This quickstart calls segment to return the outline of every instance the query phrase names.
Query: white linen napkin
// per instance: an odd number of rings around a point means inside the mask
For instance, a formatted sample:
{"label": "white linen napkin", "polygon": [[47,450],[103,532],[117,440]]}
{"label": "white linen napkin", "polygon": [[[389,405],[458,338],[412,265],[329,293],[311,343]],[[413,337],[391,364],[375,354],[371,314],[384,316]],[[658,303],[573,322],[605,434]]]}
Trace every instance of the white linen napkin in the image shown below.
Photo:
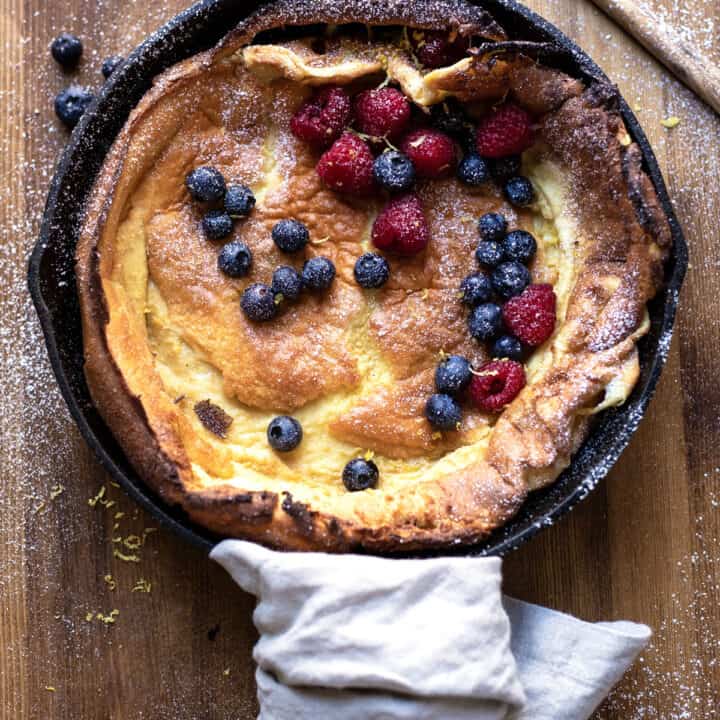
{"label": "white linen napkin", "polygon": [[253,618],[261,637],[254,649],[261,720],[586,720],[650,640],[650,629],[630,622],[587,623],[570,616],[502,596],[500,558],[446,558],[411,560],[315,553],[278,553],[248,542],[228,540],[217,545],[209,556],[224,566],[242,589],[257,596],[258,602]]}

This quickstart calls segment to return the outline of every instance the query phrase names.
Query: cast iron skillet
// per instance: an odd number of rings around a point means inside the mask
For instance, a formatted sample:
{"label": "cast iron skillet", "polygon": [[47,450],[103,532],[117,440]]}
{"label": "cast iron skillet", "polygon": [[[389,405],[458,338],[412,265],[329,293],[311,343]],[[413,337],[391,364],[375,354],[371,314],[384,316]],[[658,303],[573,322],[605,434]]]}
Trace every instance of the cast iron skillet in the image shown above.
{"label": "cast iron skillet", "polygon": [[[211,46],[261,3],[232,0],[203,0],[182,13],[141,44],[104,86],[97,100],[82,118],[61,158],[50,190],[40,235],[29,262],[29,287],[41,322],[51,362],[62,393],[81,432],[104,467],[138,503],[188,541],[209,550],[218,539],[208,531],[189,522],[183,512],[165,505],[137,476],[91,402],[84,377],[80,316],[74,278],[74,253],[84,204],[105,156],[132,109],[151,84],[152,78],[173,64]],[[678,296],[687,266],[687,248],[667,194],[657,162],[643,132],[626,103],[620,99],[622,113],[631,135],[643,151],[645,168],[653,182],[671,226],[674,243],[673,253],[667,265],[664,290],[649,304],[651,330],[640,342],[641,375],[633,394],[623,406],[600,414],[592,433],[555,484],[532,494],[516,517],[480,545],[456,549],[463,554],[505,554],[535,535],[543,527],[551,524],[585,498],[611,468],[635,432],[652,395],[668,352]],[[514,0],[485,0],[483,4],[513,37],[551,43],[558,49],[545,61],[586,80],[605,77],[597,65],[558,29]]]}

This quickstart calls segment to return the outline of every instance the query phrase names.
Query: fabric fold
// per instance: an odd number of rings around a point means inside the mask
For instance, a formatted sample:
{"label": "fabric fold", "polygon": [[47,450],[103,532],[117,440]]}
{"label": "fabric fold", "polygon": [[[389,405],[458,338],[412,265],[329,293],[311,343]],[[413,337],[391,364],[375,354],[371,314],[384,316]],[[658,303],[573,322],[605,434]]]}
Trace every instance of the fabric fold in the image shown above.
{"label": "fabric fold", "polygon": [[261,637],[252,653],[258,665],[257,678],[261,720],[300,720],[323,717],[351,720],[455,719],[492,720],[572,720],[587,718],[639,653],[651,634],[647,627],[630,623],[586,623],[569,616],[502,596],[500,558],[444,558],[411,560],[315,553],[278,553],[251,543],[227,539],[214,548],[210,557],[225,567],[240,587],[259,598],[253,618]]}

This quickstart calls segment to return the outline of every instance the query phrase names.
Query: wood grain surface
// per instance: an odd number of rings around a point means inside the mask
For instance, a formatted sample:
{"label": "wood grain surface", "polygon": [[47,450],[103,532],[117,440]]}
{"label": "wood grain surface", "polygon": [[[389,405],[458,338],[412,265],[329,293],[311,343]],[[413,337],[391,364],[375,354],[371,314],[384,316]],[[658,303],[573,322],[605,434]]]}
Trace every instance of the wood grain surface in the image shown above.
{"label": "wood grain surface", "polygon": [[[67,137],[53,118],[52,97],[71,80],[50,61],[47,44],[61,30],[73,30],[85,39],[86,55],[77,78],[97,87],[102,56],[127,52],[148,33],[185,6],[187,0],[141,3],[125,0],[0,0],[0,228],[0,716],[5,720],[163,720],[248,719],[254,717],[252,601],[200,553],[160,528],[145,514],[112,485],[81,440],[56,390],[25,287],[25,259],[35,239],[53,165]],[[506,560],[506,588],[509,593],[593,620],[629,619],[649,623],[656,632],[654,643],[596,715],[595,720],[706,719],[718,717],[720,702],[720,467],[720,319],[720,120],[589,2],[578,0],[533,0],[532,7],[556,23],[591,53],[633,104],[656,150],[690,246],[692,259],[671,354],[655,399],[632,443],[607,480],[575,512]],[[716,0],[654,0],[650,4],[689,41],[697,43],[717,62],[720,58],[719,11]],[[660,123],[672,116],[681,120],[672,130]]]}

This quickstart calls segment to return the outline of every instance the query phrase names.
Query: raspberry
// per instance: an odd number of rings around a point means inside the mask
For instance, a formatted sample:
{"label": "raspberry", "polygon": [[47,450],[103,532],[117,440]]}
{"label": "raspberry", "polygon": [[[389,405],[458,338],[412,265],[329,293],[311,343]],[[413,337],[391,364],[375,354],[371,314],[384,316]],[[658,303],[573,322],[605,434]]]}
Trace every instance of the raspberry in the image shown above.
{"label": "raspberry", "polygon": [[556,296],[551,285],[547,284],[529,285],[520,295],[509,300],[503,308],[503,319],[508,329],[525,344],[534,347],[539,346],[551,336],[555,328],[556,316]]}
{"label": "raspberry", "polygon": [[470,385],[469,394],[474,404],[481,410],[487,412],[499,412],[514,399],[526,384],[525,370],[521,364],[512,360],[497,360],[484,364],[473,377]]}
{"label": "raspberry", "polygon": [[448,174],[453,170],[456,161],[454,144],[450,137],[439,131],[431,129],[421,129],[410,133],[402,141],[401,148],[406,155],[412,160],[418,176],[431,179],[439,178]]}
{"label": "raspberry", "polygon": [[365,194],[370,192],[373,187],[373,167],[374,159],[368,144],[352,133],[344,133],[321,157],[317,166],[317,173],[328,188],[339,192]]}
{"label": "raspberry", "polygon": [[393,199],[389,202],[375,220],[372,231],[372,241],[377,248],[394,252],[403,255],[414,255],[424,250],[429,241],[429,232],[421,203],[418,197],[413,194],[406,194]]}
{"label": "raspberry", "polygon": [[477,150],[482,156],[495,159],[520,154],[531,145],[533,141],[530,116],[526,111],[515,105],[507,103],[501,106],[481,120],[478,126],[476,138]]}
{"label": "raspberry", "polygon": [[417,59],[427,68],[437,68],[455,64],[465,56],[468,46],[468,39],[458,35],[451,41],[446,32],[437,31],[420,31],[412,33],[412,41]]}
{"label": "raspberry", "polygon": [[349,122],[351,114],[351,101],[349,96],[341,87],[325,87],[304,103],[293,116],[290,123],[291,130],[297,138],[314,146],[320,148],[326,147],[339,137],[345,127]]}
{"label": "raspberry", "polygon": [[358,127],[360,131],[374,137],[386,137],[390,139],[397,138],[405,129],[410,121],[411,113],[410,105],[406,97],[397,89],[386,87],[380,89],[368,90],[359,94],[355,100],[355,111]]}

